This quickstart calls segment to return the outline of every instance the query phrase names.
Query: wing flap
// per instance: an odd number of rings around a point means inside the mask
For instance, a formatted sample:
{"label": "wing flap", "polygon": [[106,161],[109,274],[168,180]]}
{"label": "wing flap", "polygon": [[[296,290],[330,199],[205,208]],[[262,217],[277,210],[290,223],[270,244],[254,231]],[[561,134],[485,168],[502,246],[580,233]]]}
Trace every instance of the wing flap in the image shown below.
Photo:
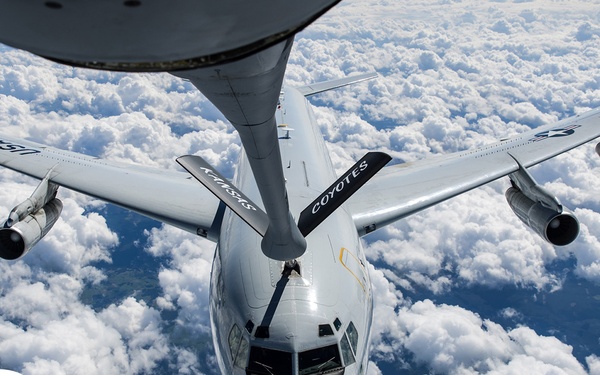
{"label": "wing flap", "polygon": [[352,215],[358,231],[362,235],[460,194],[514,172],[520,168],[515,158],[525,167],[529,167],[570,150],[600,136],[600,110],[595,110],[553,124],[537,128],[513,138],[474,150],[448,155],[444,155],[421,161],[396,165],[385,168],[347,201],[347,206]]}
{"label": "wing flap", "polygon": [[149,217],[215,240],[218,225],[215,221],[219,207],[219,200],[207,190],[201,187],[185,173],[165,171],[146,167],[113,162],[44,146],[36,143],[4,136],[0,136],[0,165],[41,180],[51,168],[50,181],[56,184],[128,209]]}

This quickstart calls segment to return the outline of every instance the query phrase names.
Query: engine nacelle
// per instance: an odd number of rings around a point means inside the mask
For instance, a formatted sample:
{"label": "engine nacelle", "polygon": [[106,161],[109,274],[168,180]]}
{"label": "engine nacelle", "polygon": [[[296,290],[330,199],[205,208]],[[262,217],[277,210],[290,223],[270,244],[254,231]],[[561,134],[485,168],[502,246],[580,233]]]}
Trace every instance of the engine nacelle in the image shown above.
{"label": "engine nacelle", "polygon": [[523,222],[547,241],[556,246],[563,246],[572,242],[577,238],[579,231],[579,223],[575,215],[564,207],[561,212],[556,211],[545,206],[541,203],[532,200],[517,188],[511,187],[506,191],[505,195],[510,207]]}
{"label": "engine nacelle", "polygon": [[600,157],[600,143],[598,143],[595,148],[595,150]]}
{"label": "engine nacelle", "polygon": [[58,219],[62,211],[63,206],[61,200],[54,198],[37,211],[28,215],[18,222],[12,224],[12,226],[0,228],[0,257],[9,260],[14,260],[19,258],[26,254],[30,249],[46,235]]}

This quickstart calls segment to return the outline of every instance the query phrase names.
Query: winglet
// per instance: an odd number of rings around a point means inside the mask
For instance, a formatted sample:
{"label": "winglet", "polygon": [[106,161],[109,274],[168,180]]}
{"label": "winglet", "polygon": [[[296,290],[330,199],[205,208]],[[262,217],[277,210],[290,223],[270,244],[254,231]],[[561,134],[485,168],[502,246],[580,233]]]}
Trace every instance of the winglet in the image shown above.
{"label": "winglet", "polygon": [[378,77],[378,73],[374,72],[369,73],[361,74],[324,82],[316,83],[296,88],[297,90],[305,96],[309,96],[348,85],[372,79]]}
{"label": "winglet", "polygon": [[243,220],[248,224],[259,234],[264,237],[268,227],[268,218],[265,212],[261,209],[201,157],[193,155],[185,155],[176,159],[179,164],[208,189]]}

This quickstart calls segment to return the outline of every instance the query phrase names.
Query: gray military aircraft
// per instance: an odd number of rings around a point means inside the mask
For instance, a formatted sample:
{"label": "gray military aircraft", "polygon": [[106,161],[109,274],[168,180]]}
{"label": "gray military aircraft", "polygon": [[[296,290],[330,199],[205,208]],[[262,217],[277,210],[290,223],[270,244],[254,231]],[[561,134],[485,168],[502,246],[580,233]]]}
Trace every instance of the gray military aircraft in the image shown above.
{"label": "gray military aircraft", "polygon": [[238,131],[244,149],[234,181],[229,181],[199,156],[185,155],[176,160],[187,172],[167,172],[142,166],[117,163],[0,135],[0,165],[42,180],[29,199],[14,207],[0,232],[0,257],[16,260],[27,253],[48,232],[60,216],[62,205],[56,194],[59,187],[65,187],[126,208],[216,242],[211,278],[210,311],[214,345],[223,374],[364,374],[367,368],[373,303],[372,291],[360,237],[402,218],[506,175],[511,183],[505,195],[510,206],[521,220],[553,245],[565,245],[575,240],[580,227],[574,215],[533,179],[526,169],[600,136],[600,113],[597,109],[484,147],[421,161],[384,167],[391,158],[384,153],[369,152],[344,174],[336,176],[310,106],[307,96],[376,77],[370,73],[299,87],[284,86],[283,78],[294,35],[338,2],[330,0],[299,2],[226,0],[217,3],[180,0],[175,4],[156,0],[98,1],[59,0],[36,3],[29,1],[5,2],[0,17],[0,42],[73,66],[122,71],[165,71],[190,81],[218,108]]}

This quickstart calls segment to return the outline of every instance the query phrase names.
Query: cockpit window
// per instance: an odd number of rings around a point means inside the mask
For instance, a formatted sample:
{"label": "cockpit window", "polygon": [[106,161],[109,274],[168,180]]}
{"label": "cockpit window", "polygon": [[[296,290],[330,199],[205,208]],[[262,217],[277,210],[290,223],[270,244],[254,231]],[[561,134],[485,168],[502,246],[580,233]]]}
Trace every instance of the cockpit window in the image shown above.
{"label": "cockpit window", "polygon": [[332,345],[299,353],[298,357],[299,371],[299,375],[303,375],[318,374],[328,370],[330,370],[342,367],[340,355],[337,345]]}
{"label": "cockpit window", "polygon": [[246,363],[246,359],[248,354],[248,342],[242,335],[241,331],[237,325],[234,325],[231,330],[228,339],[232,360],[235,366],[239,367],[244,368]]}
{"label": "cockpit window", "polygon": [[340,344],[345,366],[355,363],[355,357],[357,349],[358,339],[358,332],[352,321],[350,322],[347,328],[345,333],[342,337]]}
{"label": "cockpit window", "polygon": [[335,317],[337,318],[334,321],[334,325],[336,330],[339,331],[339,330],[342,325],[342,324],[339,318]]}
{"label": "cockpit window", "polygon": [[350,322],[347,328],[346,333],[347,335],[353,350],[356,354],[357,349],[358,337],[358,332],[352,322]]}
{"label": "cockpit window", "polygon": [[253,346],[250,349],[250,356],[246,374],[251,375],[292,375],[293,372],[292,367],[292,353]]}
{"label": "cockpit window", "polygon": [[330,336],[334,334],[334,333],[330,325],[328,324],[323,324],[318,326],[318,331],[319,337],[328,336]]}
{"label": "cockpit window", "polygon": [[228,340],[230,349],[231,351],[232,357],[235,357],[241,336],[241,332],[237,325],[234,325],[231,330],[229,336]]}
{"label": "cockpit window", "polygon": [[343,335],[340,344],[345,367],[346,366],[350,366],[348,365],[355,363],[355,358],[350,348],[350,344],[349,343],[346,335]]}

